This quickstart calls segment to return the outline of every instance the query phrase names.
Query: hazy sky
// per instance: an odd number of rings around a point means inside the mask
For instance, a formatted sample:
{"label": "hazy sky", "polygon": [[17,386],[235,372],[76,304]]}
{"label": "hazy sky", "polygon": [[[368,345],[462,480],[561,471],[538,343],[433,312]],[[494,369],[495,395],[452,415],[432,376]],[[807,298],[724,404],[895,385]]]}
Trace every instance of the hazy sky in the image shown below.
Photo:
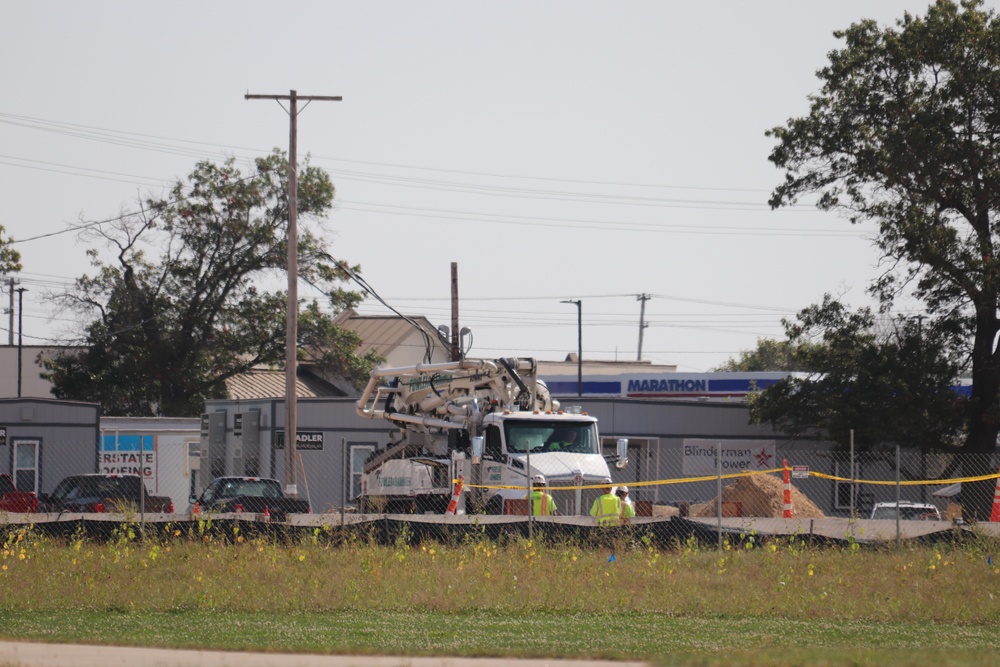
{"label": "hazy sky", "polygon": [[[450,263],[458,262],[462,325],[473,329],[471,356],[526,355],[558,360],[577,348],[577,308],[560,300],[582,299],[584,358],[636,359],[641,294],[648,294],[642,358],[692,371],[706,371],[765,337],[781,337],[780,321],[832,291],[857,305],[868,303],[865,288],[879,267],[866,230],[806,205],[772,212],[765,206],[770,190],[783,176],[766,160],[773,143],[763,131],[807,110],[807,96],[820,86],[815,74],[838,43],[831,33],[865,17],[889,25],[907,11],[923,14],[928,0],[697,2],[68,2],[5,2],[0,30],[0,221],[24,256],[24,344],[64,343],[75,329],[65,313],[56,315],[43,298],[89,270],[88,260],[73,225],[115,217],[145,194],[161,194],[200,160],[247,159],[288,144],[288,115],[275,101],[246,101],[243,94],[343,95],[343,102],[314,102],[299,115],[299,152],[332,174],[339,202],[327,223],[335,255],[361,265],[365,279],[398,310],[450,325]],[[369,299],[361,312],[389,312]],[[0,343],[6,342],[8,322],[0,321]]]}

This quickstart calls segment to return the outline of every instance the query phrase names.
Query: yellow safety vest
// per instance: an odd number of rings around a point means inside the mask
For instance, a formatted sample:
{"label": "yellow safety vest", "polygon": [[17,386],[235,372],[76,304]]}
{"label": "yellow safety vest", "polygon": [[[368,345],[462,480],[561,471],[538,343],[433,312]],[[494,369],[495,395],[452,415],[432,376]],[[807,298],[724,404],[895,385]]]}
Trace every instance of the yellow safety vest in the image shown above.
{"label": "yellow safety vest", "polygon": [[622,502],[622,513],[621,515],[623,519],[631,518],[636,516],[636,514],[633,503]]}
{"label": "yellow safety vest", "polygon": [[554,515],[557,510],[556,503],[551,495],[543,491],[533,491],[531,495],[532,501],[532,516],[547,516]]}
{"label": "yellow safety vest", "polygon": [[614,526],[620,524],[622,510],[620,498],[614,494],[608,493],[602,495],[595,500],[590,511],[591,516],[597,517],[597,524],[601,526]]}

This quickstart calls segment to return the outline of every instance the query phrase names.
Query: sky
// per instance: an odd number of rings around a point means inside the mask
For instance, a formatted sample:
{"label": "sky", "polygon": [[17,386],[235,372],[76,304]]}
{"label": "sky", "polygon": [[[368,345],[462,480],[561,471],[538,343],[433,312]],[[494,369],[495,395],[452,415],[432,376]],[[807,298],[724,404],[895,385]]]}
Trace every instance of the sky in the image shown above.
{"label": "sky", "polygon": [[[928,0],[629,2],[560,1],[342,2],[64,2],[6,3],[0,36],[0,222],[22,255],[23,343],[28,346],[77,342],[82,328],[73,314],[56,309],[51,298],[90,270],[87,248],[106,252],[75,229],[135,209],[138,198],[162,195],[200,161],[246,160],[289,145],[289,118],[276,100],[245,100],[245,94],[343,96],[340,102],[315,101],[298,114],[298,152],[331,174],[337,190],[334,210],[324,223],[335,256],[360,265],[364,280],[398,311],[451,326],[451,264],[457,262],[461,326],[470,328],[468,356],[530,356],[556,361],[577,350],[578,308],[584,359],[631,361],[639,357],[641,295],[646,295],[641,359],[691,372],[707,372],[766,337],[783,338],[782,321],[831,292],[857,307],[871,303],[865,289],[882,268],[868,228],[809,205],[771,211],[765,202],[782,175],[767,159],[774,142],[764,131],[805,113],[828,53],[840,45],[833,32],[867,17],[889,26],[906,11],[923,15]],[[370,298],[358,310],[369,315],[391,312]],[[8,342],[8,317],[0,317],[0,344]]]}

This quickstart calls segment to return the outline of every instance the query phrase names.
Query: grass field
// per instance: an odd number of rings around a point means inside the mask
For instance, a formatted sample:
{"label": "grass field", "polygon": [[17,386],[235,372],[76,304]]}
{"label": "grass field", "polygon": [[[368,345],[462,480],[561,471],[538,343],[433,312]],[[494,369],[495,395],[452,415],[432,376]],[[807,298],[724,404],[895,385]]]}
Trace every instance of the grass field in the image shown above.
{"label": "grass field", "polygon": [[292,544],[228,534],[183,535],[180,530],[163,540],[140,542],[127,526],[105,541],[45,538],[27,529],[6,535],[0,557],[0,634],[10,639],[276,651],[422,655],[581,657],[647,660],[664,665],[795,664],[860,665],[982,665],[994,663],[1000,647],[1000,557],[994,557],[995,542],[981,538],[957,544],[895,548],[811,547],[796,539],[761,541],[717,550],[692,541],[664,550],[635,539],[611,549],[513,539],[500,544],[484,538],[455,545],[411,544],[404,534],[391,546],[360,540],[333,545],[322,530]]}

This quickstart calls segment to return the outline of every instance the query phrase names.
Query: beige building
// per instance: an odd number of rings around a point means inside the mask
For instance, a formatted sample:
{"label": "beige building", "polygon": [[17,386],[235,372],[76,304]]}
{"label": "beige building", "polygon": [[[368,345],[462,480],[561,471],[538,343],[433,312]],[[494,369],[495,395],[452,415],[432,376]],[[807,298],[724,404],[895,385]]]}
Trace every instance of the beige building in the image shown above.
{"label": "beige building", "polygon": [[51,383],[41,377],[43,360],[53,357],[61,351],[71,351],[81,349],[77,347],[43,346],[22,346],[0,345],[0,398],[18,398],[18,386],[20,378],[20,397],[31,398],[53,398]]}

